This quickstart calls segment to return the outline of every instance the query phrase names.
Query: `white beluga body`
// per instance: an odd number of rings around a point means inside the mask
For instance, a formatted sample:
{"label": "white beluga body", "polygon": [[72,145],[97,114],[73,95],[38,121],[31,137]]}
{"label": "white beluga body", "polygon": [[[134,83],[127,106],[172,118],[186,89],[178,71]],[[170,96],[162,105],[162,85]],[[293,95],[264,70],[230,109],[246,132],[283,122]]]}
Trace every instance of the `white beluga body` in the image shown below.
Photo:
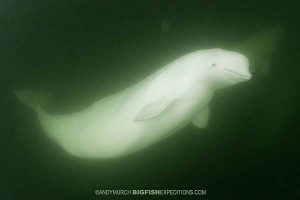
{"label": "white beluga body", "polygon": [[208,105],[213,96],[215,90],[241,82],[249,80],[251,76],[249,71],[248,60],[245,56],[239,53],[220,49],[207,49],[193,52],[179,58],[159,70],[140,82],[124,90],[100,100],[81,112],[67,115],[52,115],[47,113],[40,105],[37,100],[39,95],[35,93],[24,91],[15,91],[16,95],[21,101],[35,110],[41,125],[46,134],[62,147],[66,151],[71,154],[78,157],[95,159],[98,158],[111,158],[123,156],[136,152],[149,146],[175,133],[176,131],[192,122],[196,126],[200,128],[206,127],[209,116],[209,110]]}

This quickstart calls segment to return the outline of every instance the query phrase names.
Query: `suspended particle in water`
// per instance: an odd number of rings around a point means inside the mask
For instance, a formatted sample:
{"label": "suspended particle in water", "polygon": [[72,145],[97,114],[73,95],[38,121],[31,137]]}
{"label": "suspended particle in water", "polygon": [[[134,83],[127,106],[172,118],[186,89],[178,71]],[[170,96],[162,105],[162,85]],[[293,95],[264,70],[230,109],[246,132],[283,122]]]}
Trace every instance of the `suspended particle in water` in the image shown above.
{"label": "suspended particle in water", "polygon": [[170,19],[164,19],[163,21],[162,19],[161,26],[161,31],[164,33],[169,32],[171,28],[172,22]]}

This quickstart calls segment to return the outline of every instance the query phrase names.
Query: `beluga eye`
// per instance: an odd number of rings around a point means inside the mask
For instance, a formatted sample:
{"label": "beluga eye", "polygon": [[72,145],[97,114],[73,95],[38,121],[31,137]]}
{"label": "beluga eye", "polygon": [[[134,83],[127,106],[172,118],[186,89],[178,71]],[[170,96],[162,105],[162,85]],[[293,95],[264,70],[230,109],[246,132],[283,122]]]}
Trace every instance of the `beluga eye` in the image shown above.
{"label": "beluga eye", "polygon": [[210,65],[213,67],[216,67],[217,65],[217,63],[216,62],[212,62]]}

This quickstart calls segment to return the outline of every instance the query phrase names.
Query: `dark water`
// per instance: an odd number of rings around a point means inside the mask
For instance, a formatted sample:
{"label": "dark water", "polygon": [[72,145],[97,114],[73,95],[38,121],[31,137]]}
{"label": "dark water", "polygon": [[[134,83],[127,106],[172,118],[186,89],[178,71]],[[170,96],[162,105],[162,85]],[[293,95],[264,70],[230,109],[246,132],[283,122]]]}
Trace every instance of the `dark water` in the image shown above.
{"label": "dark water", "polygon": [[[0,199],[100,199],[104,196],[94,196],[94,189],[207,189],[207,195],[202,199],[296,199],[300,197],[299,148],[298,118],[299,106],[298,100],[299,94],[299,6],[295,2],[263,1],[222,1],[210,0],[188,1],[71,1],[47,0],[41,1],[1,0],[0,5],[0,103],[1,116],[0,121],[1,130],[0,150]],[[145,77],[150,73],[183,54],[198,49],[234,46],[251,36],[266,28],[280,25],[285,28],[284,34],[272,60],[271,71],[267,77],[255,77],[250,81],[218,92],[211,104],[211,116],[208,129],[202,130],[188,126],[163,142],[131,156],[112,160],[86,160],[69,156],[43,134],[37,120],[31,111],[19,103],[13,95],[11,90],[26,88],[53,92],[53,97],[47,108],[51,113],[71,113],[84,108],[96,100],[121,89]]]}

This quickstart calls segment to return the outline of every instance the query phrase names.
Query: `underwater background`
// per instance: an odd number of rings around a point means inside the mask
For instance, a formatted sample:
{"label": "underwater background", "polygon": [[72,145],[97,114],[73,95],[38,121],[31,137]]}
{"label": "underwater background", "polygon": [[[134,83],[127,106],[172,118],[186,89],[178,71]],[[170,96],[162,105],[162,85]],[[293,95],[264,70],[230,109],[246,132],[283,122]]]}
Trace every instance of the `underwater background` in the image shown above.
{"label": "underwater background", "polygon": [[[208,199],[300,199],[299,119],[300,49],[299,3],[295,1],[251,1],[223,0],[152,1],[140,0],[122,1],[46,0],[42,1],[0,0],[0,129],[0,200],[25,199],[99,199],[105,197],[94,195],[95,189],[204,189],[208,194],[199,198]],[[69,155],[43,133],[36,117],[31,110],[20,103],[12,93],[13,89],[26,89],[51,92],[52,98],[45,108],[52,113],[72,113],[85,108],[97,100],[130,86],[181,55],[195,50],[218,47],[233,49],[247,39],[263,30],[280,25],[284,30],[271,61],[271,69],[267,74],[254,76],[252,80],[218,91],[210,105],[211,113],[208,128],[201,130],[190,125],[163,141],[135,154],[122,158],[107,160],[80,159]],[[109,196],[115,200],[119,196]],[[192,199],[198,196],[185,196]]]}

